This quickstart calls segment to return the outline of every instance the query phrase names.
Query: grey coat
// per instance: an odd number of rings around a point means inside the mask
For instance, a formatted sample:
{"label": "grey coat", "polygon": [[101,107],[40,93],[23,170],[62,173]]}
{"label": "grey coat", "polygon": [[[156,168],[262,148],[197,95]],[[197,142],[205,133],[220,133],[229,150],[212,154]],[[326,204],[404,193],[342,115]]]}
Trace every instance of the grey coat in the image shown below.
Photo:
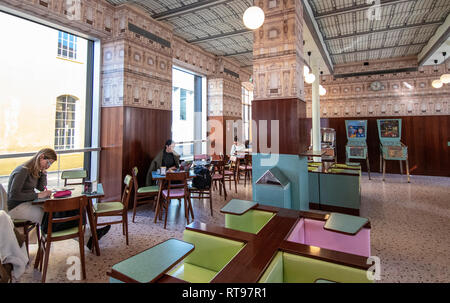
{"label": "grey coat", "polygon": [[34,178],[26,167],[20,165],[12,172],[9,178],[8,189],[8,209],[11,210],[20,204],[24,202],[32,201],[37,199],[38,195],[35,191],[35,188],[41,191],[45,190],[47,183],[47,175],[41,173],[39,178]]}
{"label": "grey coat", "polygon": [[[146,180],[146,186],[150,186],[155,184],[152,183],[154,183],[152,177],[152,171],[155,171],[162,166],[162,162],[164,149],[162,149],[153,160],[151,163],[147,173]],[[177,166],[179,166],[179,163],[180,155],[178,154],[174,151],[173,153]]]}

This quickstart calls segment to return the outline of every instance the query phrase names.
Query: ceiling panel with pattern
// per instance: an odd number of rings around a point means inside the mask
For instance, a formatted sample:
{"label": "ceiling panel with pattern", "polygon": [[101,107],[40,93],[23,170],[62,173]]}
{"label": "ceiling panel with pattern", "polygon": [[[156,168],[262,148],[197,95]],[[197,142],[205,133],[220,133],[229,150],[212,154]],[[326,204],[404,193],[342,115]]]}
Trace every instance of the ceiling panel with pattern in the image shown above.
{"label": "ceiling panel with pattern", "polygon": [[[359,61],[374,60],[415,55],[419,54],[429,40],[450,13],[450,0],[377,0],[380,4],[376,10],[365,0],[302,0],[308,2],[312,9],[316,21],[334,65]],[[246,8],[252,5],[253,0],[106,0],[115,5],[129,3],[137,5],[144,9],[152,18],[171,24],[176,35],[214,54],[230,57],[239,61],[242,66],[252,66],[253,33],[245,28],[242,21],[242,16]],[[371,15],[367,13],[376,13]]]}

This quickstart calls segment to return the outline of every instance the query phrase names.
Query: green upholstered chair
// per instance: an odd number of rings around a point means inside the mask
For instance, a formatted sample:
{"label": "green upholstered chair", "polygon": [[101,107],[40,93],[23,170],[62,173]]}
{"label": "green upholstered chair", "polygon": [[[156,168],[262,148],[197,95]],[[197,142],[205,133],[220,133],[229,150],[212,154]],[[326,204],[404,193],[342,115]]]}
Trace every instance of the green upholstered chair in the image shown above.
{"label": "green upholstered chair", "polygon": [[310,283],[327,281],[331,282],[348,283],[367,283],[374,282],[367,279],[366,270],[342,265],[334,263],[306,257],[279,251],[275,256],[258,282],[261,283]]}
{"label": "green upholstered chair", "polygon": [[[128,220],[127,211],[133,185],[133,180],[130,175],[126,175],[124,179],[125,188],[123,192],[121,202],[105,202],[97,203],[94,207],[94,215],[95,225],[98,226],[114,224],[122,224],[123,233],[126,238],[126,246],[129,243],[128,238]],[[105,217],[107,216],[121,216],[123,219],[116,221],[112,221],[97,223],[99,217]],[[92,250],[94,247],[92,245]]]}
{"label": "green upholstered chair", "polygon": [[[88,201],[86,196],[80,196],[62,199],[52,199],[44,202],[44,212],[48,213],[48,218],[47,233],[42,232],[42,236],[40,238],[40,245],[36,257],[34,268],[37,268],[40,264],[40,270],[42,270],[42,265],[44,265],[42,276],[42,282],[45,283],[51,245],[52,241],[53,242],[76,238],[79,237],[79,242],[80,256],[82,268],[82,278],[86,280],[86,275],[84,249],[84,239],[85,225],[83,222],[83,218]],[[52,230],[53,223],[58,223],[67,222],[70,221],[78,221],[78,226],[77,226],[54,232]],[[77,215],[61,218],[62,217],[55,218],[53,217],[55,212],[60,212],[77,211]]]}
{"label": "green upholstered chair", "polygon": [[[87,173],[86,170],[69,170],[67,171],[63,171],[60,178],[64,180],[64,186],[69,185],[75,185],[84,184],[85,178],[87,177]],[[73,179],[79,179],[83,180],[81,182],[69,183],[68,184],[68,180],[72,180]]]}
{"label": "green upholstered chair", "polygon": [[[157,197],[159,190],[159,186],[156,185],[154,186],[139,187],[137,177],[138,172],[138,168],[135,166],[132,170],[132,174],[134,186],[134,193],[133,210],[133,214],[132,221],[134,224],[134,221],[136,213],[136,208],[138,205],[147,204],[151,202],[151,201],[155,201],[156,196]],[[156,207],[156,203],[154,203],[154,208]]]}
{"label": "green upholstered chair", "polygon": [[183,261],[183,262],[167,273],[170,274],[168,275],[193,283],[207,283],[211,281],[240,250],[244,247],[244,243],[189,230],[184,230],[183,241],[194,244],[195,248],[193,252],[188,255]]}
{"label": "green upholstered chair", "polygon": [[251,233],[256,234],[273,218],[275,214],[270,212],[251,209],[241,215],[225,214],[225,227],[231,229],[238,230]]}
{"label": "green upholstered chair", "polygon": [[[35,223],[27,220],[16,219],[12,219],[13,223],[16,228],[21,228],[23,231],[24,238],[26,246],[27,253],[29,256],[29,234],[33,228],[37,227],[36,230],[38,240],[40,236],[39,225]],[[0,202],[1,206],[0,210],[3,210],[8,213],[7,198],[7,193],[2,184],[0,184]],[[39,240],[37,244],[40,244]]]}

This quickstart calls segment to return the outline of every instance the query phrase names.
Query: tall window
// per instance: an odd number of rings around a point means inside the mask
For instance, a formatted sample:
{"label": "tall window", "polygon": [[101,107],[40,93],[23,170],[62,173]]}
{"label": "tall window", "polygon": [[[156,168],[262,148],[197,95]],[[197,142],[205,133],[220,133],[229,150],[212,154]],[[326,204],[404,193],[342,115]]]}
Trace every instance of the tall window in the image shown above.
{"label": "tall window", "polygon": [[242,87],[242,116],[243,126],[244,136],[244,140],[250,140],[250,135],[251,113],[251,102],[253,98],[253,92],[248,90],[244,87]]}
{"label": "tall window", "polygon": [[65,58],[76,60],[77,58],[77,37],[73,35],[69,34],[65,32],[59,31],[58,36],[58,56]]}
{"label": "tall window", "polygon": [[74,149],[75,145],[74,143],[75,139],[75,123],[76,103],[76,99],[71,96],[65,95],[57,98],[56,110],[55,131],[55,144],[54,142],[55,149]]}
{"label": "tall window", "polygon": [[186,90],[182,88],[180,90],[180,120],[186,120]]}

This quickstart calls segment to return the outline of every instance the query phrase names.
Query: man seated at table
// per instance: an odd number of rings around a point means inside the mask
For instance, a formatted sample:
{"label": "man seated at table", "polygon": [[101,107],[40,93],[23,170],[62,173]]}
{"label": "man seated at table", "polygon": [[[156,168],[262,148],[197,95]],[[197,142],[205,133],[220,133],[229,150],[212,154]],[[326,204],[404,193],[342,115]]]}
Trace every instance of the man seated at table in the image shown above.
{"label": "man seated at table", "polygon": [[238,138],[236,135],[234,138],[234,142],[231,148],[230,156],[235,156],[237,153],[237,151],[240,151],[245,149],[245,146],[242,144],[238,142]]}
{"label": "man seated at table", "polygon": [[175,171],[179,167],[180,155],[174,151],[175,143],[170,139],[166,141],[164,148],[156,156],[153,160],[150,165],[147,175],[146,180],[146,186],[151,186],[153,182],[152,177],[152,171],[155,171],[163,166],[167,168],[167,171]]}

